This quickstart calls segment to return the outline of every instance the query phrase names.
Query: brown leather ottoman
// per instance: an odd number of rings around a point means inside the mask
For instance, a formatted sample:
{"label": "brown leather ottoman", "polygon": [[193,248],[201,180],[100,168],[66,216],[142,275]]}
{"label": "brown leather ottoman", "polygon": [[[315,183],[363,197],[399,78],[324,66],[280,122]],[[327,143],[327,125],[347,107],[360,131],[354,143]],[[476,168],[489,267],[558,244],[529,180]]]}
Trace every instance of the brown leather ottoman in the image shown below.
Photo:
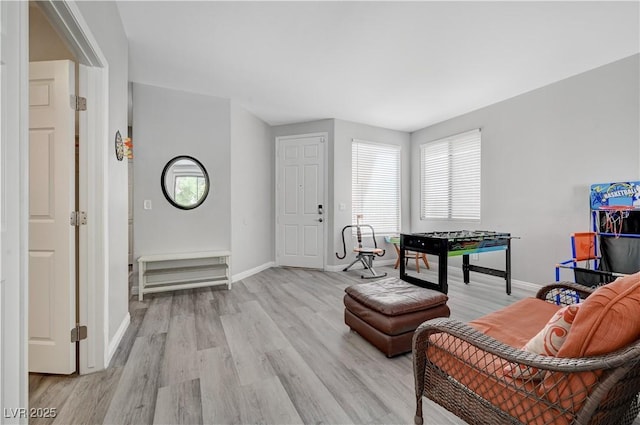
{"label": "brown leather ottoman", "polygon": [[449,317],[450,311],[446,304],[448,297],[440,292],[420,287],[403,281],[397,278],[391,278],[373,282],[353,285],[345,289],[346,294],[344,298],[345,310],[345,323],[351,328],[389,357],[397,355],[411,351],[413,334],[416,328],[424,321],[438,317]]}

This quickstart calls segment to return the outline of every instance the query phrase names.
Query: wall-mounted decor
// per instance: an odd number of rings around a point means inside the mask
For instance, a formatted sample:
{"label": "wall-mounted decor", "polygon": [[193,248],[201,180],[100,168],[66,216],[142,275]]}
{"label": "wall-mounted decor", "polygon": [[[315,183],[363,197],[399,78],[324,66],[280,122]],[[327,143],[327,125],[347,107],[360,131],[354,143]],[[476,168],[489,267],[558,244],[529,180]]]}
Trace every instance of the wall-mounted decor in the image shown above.
{"label": "wall-mounted decor", "polygon": [[124,139],[124,155],[129,159],[133,159],[133,150],[132,139],[128,137]]}
{"label": "wall-mounted decor", "polygon": [[124,146],[120,131],[119,130],[116,132],[115,139],[115,151],[116,157],[118,161],[122,161],[124,156]]}
{"label": "wall-mounted decor", "polygon": [[163,193],[167,200],[174,206],[180,209],[189,210],[197,207],[203,203],[206,198],[209,191],[209,176],[204,166],[195,158],[188,156],[177,156],[169,161],[164,168],[161,178],[161,185]]}

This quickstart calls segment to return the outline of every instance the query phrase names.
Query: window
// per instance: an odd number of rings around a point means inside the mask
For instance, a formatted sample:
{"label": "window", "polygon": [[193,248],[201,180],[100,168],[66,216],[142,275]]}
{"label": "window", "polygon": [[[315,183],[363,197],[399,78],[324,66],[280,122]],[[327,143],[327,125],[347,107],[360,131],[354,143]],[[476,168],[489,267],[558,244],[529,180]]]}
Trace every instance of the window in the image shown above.
{"label": "window", "polygon": [[174,194],[174,200],[181,205],[194,205],[201,199],[204,193],[206,185],[205,178],[201,176],[185,175],[175,175]]}
{"label": "window", "polygon": [[372,226],[377,234],[388,234],[399,233],[400,229],[400,146],[375,143],[357,140],[352,140],[352,223],[356,224],[356,217],[361,214],[363,218],[361,222]]}
{"label": "window", "polygon": [[479,221],[480,217],[481,185],[481,131],[477,129],[421,145],[421,219],[445,219]]}

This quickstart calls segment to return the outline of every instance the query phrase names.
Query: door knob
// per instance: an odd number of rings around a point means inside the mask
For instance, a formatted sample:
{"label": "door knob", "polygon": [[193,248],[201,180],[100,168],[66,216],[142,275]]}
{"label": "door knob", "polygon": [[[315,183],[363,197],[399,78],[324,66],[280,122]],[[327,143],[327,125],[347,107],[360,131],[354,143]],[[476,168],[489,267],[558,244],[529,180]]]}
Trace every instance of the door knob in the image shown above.
{"label": "door knob", "polygon": [[320,218],[319,217],[318,222],[323,222],[323,220],[324,219]]}

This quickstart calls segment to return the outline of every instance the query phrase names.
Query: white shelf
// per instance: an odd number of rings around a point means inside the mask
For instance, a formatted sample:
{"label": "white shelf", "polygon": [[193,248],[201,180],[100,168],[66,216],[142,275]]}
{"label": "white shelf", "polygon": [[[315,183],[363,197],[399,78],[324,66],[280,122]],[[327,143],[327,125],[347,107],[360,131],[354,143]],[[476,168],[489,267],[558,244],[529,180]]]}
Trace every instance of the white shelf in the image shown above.
{"label": "white shelf", "polygon": [[148,269],[144,272],[146,276],[152,276],[166,274],[178,273],[189,272],[206,271],[221,270],[226,268],[229,266],[226,264],[212,264],[208,265],[196,265],[192,266],[170,267],[161,268],[153,269]]}
{"label": "white shelf", "polygon": [[226,285],[229,290],[231,288],[230,269],[230,251],[209,251],[205,252],[162,254],[146,255],[138,257],[139,289],[139,300],[143,300],[143,294],[219,285]]}

